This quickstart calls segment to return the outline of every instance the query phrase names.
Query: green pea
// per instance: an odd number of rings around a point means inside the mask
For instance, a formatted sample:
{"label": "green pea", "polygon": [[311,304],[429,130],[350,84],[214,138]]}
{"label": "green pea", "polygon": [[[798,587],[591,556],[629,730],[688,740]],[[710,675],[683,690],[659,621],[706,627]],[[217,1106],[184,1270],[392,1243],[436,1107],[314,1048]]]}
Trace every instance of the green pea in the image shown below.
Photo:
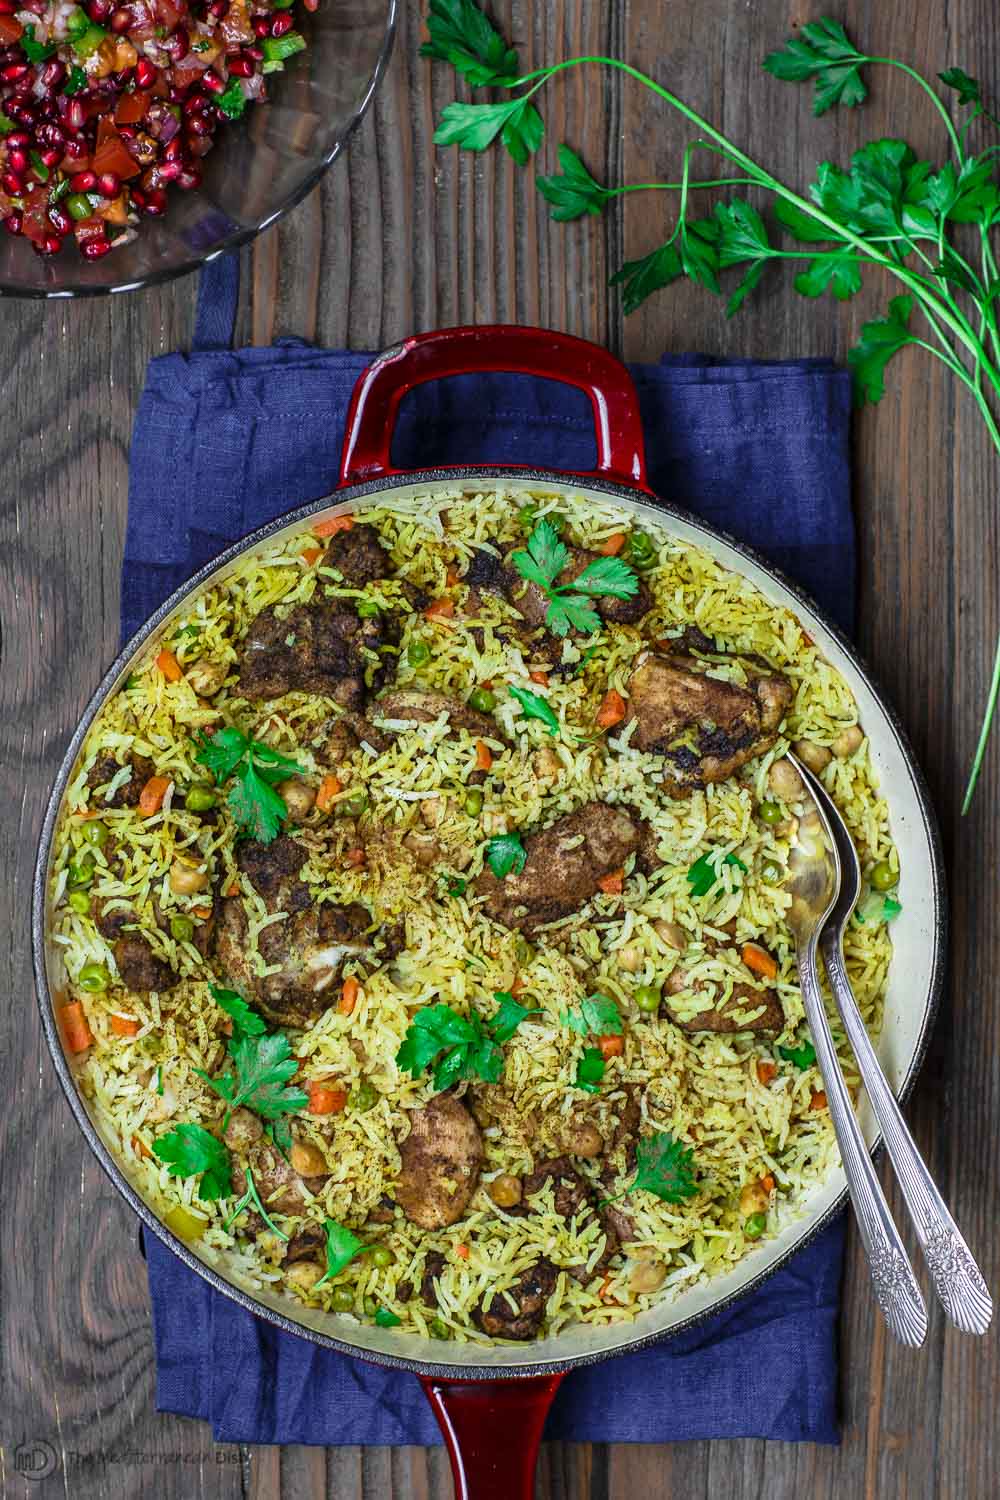
{"label": "green pea", "polygon": [[468,705],[476,711],[487,714],[493,711],[497,703],[496,695],[487,688],[475,688],[468,698]]}
{"label": "green pea", "polygon": [[656,560],[656,548],[651,538],[645,532],[637,531],[630,534],[625,549],[625,560],[632,566],[636,568],[645,568],[651,566]]}
{"label": "green pea", "polygon": [[65,200],[65,206],[71,217],[75,220],[83,220],[91,216],[93,212],[93,207],[88,196],[84,193],[70,193]]}
{"label": "green pea", "polygon": [[413,640],[407,646],[407,660],[412,667],[418,668],[428,663],[431,656],[431,650],[428,644],[421,640]]}
{"label": "green pea", "polygon": [[652,985],[643,985],[638,987],[634,993],[635,1003],[641,1012],[652,1014],[658,1011],[661,1000],[661,993],[659,987]]}
{"label": "green pea", "polygon": [[764,862],[761,868],[761,874],[763,879],[769,883],[777,883],[782,880],[784,873],[782,866],[775,862],[769,860]]}
{"label": "green pea", "polygon": [[69,886],[80,888],[88,886],[92,883],[94,875],[94,858],[89,852],[82,852],[78,858],[71,861],[66,869]]}
{"label": "green pea", "polygon": [[520,933],[515,939],[514,946],[514,953],[518,963],[523,966],[533,960],[535,955],[535,951],[533,947]]}
{"label": "green pea", "polygon": [[363,814],[368,805],[368,796],[363,790],[358,790],[340,801],[337,805],[337,814],[341,816],[356,818]]}
{"label": "green pea", "polygon": [[366,1316],[373,1319],[378,1309],[378,1304],[375,1298],[370,1296],[365,1296],[363,1300],[363,1309]]}
{"label": "green pea", "polygon": [[174,939],[179,942],[190,942],[194,932],[194,924],[191,918],[184,915],[173,915],[170,920],[170,931]]}
{"label": "green pea", "polygon": [[374,618],[378,616],[380,612],[380,606],[375,601],[369,600],[362,600],[357,603],[356,612],[359,618]]}
{"label": "green pea", "polygon": [[484,800],[482,791],[476,789],[472,789],[467,793],[464,803],[464,809],[467,815],[471,817],[478,817],[482,810]]}
{"label": "green pea", "polygon": [[870,873],[869,877],[871,886],[877,891],[884,892],[891,890],[898,882],[898,876],[888,860],[882,860],[875,864]]}
{"label": "green pea", "polygon": [[91,907],[91,901],[89,896],[83,891],[72,891],[68,897],[68,904],[73,911],[80,915],[89,915]]}
{"label": "green pea", "polygon": [[758,812],[761,821],[767,825],[772,826],[779,824],[783,820],[784,814],[780,804],[772,801],[764,801],[759,805]]}
{"label": "green pea", "polygon": [[107,825],[98,820],[91,820],[84,824],[82,830],[83,837],[85,841],[97,847],[102,847],[108,838],[109,832]]}
{"label": "green pea", "polygon": [[348,1312],[353,1310],[354,1304],[354,1292],[349,1286],[337,1286],[333,1291],[331,1300],[333,1309],[340,1312]]}
{"label": "green pea", "polygon": [[[538,507],[533,504],[528,504],[520,508],[518,515],[521,526],[528,531],[532,530],[538,521]],[[557,512],[548,512],[543,518],[560,535],[565,527],[565,518]]]}
{"label": "green pea", "polygon": [[383,1269],[393,1264],[394,1260],[393,1252],[385,1245],[379,1244],[373,1247],[371,1254],[372,1261],[375,1266]]}
{"label": "green pea", "polygon": [[378,1099],[378,1090],[367,1080],[361,1080],[351,1092],[350,1102],[355,1110],[359,1112],[366,1112],[374,1106]]}
{"label": "green pea", "polygon": [[762,1213],[754,1213],[745,1220],[743,1230],[745,1237],[749,1239],[757,1239],[762,1235],[766,1227],[766,1215]]}
{"label": "green pea", "polygon": [[77,981],[80,988],[89,993],[98,993],[107,989],[110,983],[110,973],[104,965],[96,963],[91,963],[86,965],[81,969]]}
{"label": "green pea", "polygon": [[140,684],[140,677],[136,674],[130,674],[124,683],[122,691],[130,691],[136,689]]}
{"label": "green pea", "polygon": [[200,784],[191,787],[185,795],[185,806],[187,810],[194,812],[204,812],[216,807],[218,799],[214,789],[206,785]]}
{"label": "green pea", "polygon": [[448,1340],[451,1336],[451,1330],[441,1317],[433,1317],[428,1324],[428,1332],[432,1338],[440,1340]]}

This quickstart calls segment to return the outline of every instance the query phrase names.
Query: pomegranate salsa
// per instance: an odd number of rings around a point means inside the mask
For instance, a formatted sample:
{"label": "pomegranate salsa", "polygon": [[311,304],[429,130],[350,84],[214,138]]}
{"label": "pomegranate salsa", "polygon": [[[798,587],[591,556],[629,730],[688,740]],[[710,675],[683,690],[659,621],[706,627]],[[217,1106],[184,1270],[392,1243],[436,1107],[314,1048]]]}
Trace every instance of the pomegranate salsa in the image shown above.
{"label": "pomegranate salsa", "polygon": [[[265,76],[307,45],[290,14],[294,0],[135,0],[117,5],[111,0],[88,0],[81,6],[58,0],[0,0],[0,218],[8,233],[27,236],[38,254],[52,256],[70,239],[87,259],[97,259],[135,238],[143,215],[158,217],[166,212],[168,184],[188,192],[202,181],[201,158],[211,149],[215,132],[225,122],[241,118],[248,102],[265,97]],[[302,0],[306,10],[316,10],[319,0]]]}

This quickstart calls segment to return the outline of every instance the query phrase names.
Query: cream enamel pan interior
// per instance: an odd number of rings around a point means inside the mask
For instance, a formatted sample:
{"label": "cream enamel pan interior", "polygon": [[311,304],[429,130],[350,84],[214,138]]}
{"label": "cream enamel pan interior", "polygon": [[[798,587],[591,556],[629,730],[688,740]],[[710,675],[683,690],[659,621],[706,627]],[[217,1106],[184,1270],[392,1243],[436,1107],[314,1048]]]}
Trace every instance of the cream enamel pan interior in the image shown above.
{"label": "cream enamel pan interior", "polygon": [[[779,1236],[748,1254],[733,1271],[695,1287],[618,1328],[569,1330],[550,1340],[514,1347],[432,1343],[415,1335],[382,1330],[294,1304],[290,1298],[250,1292],[227,1278],[225,1267],[175,1239],[138,1193],[127,1168],[101,1136],[73,1083],[72,1068],[54,1021],[52,992],[60,980],[47,937],[47,890],[53,835],[65,791],[88,729],[102,705],[128,675],[135,654],[170,631],[171,621],[192,594],[226,573],[247,551],[285,536],[316,517],[357,510],[391,490],[398,497],[459,484],[474,491],[492,482],[614,500],[643,519],[665,525],[672,534],[707,550],[726,567],[747,577],[767,598],[791,609],[854,692],[885,798],[900,859],[902,912],[893,925],[893,954],[878,1054],[896,1094],[907,1093],[924,1052],[942,981],[945,943],[945,898],[938,836],[926,788],[900,727],[847,642],[806,599],[751,552],[667,505],[644,503],[634,490],[589,477],[579,480],[532,470],[486,468],[408,473],[353,487],[298,510],[236,545],[171,598],[132,639],[99,686],[70,745],[55,784],[45,819],[33,892],[33,928],[36,980],[46,1037],[69,1102],[89,1142],[113,1181],[148,1227],[219,1290],[272,1321],[329,1346],[431,1374],[499,1377],[535,1373],[601,1359],[686,1327],[754,1287],[823,1226],[846,1200],[846,1182],[839,1168],[811,1198],[806,1214]],[[874,1150],[879,1136],[866,1103],[861,1110],[862,1129]]]}

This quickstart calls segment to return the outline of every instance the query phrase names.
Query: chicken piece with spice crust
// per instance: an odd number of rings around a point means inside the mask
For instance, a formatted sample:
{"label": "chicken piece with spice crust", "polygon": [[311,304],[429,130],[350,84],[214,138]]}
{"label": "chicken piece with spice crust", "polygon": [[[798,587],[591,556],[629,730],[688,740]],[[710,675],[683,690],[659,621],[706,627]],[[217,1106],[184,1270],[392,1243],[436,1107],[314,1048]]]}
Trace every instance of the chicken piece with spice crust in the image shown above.
{"label": "chicken piece with spice crust", "polygon": [[390,616],[361,617],[344,605],[315,603],[295,605],[288,613],[278,613],[279,605],[263,609],[250,624],[239,653],[240,690],[247,698],[269,700],[294,691],[326,696],[347,710],[362,711],[368,693],[377,691],[386,675],[380,648],[398,639],[398,630]]}
{"label": "chicken piece with spice crust", "polygon": [[432,691],[422,691],[407,688],[392,690],[382,696],[369,710],[381,720],[413,721],[419,723],[435,722],[442,713],[447,714],[453,728],[465,728],[473,736],[497,739],[503,738],[494,719],[443,693]]}
{"label": "chicken piece with spice crust", "polygon": [[436,1096],[425,1106],[410,1113],[410,1133],[400,1147],[401,1169],[395,1192],[397,1201],[408,1219],[422,1228],[432,1230],[447,1227],[462,1217],[477,1186],[483,1158],[482,1138],[476,1122],[462,1103],[452,1095],[445,1093]]}
{"label": "chicken piece with spice crust", "polygon": [[[557,1267],[548,1260],[543,1258],[521,1273],[510,1288],[487,1299],[472,1315],[474,1321],[484,1333],[493,1338],[523,1341],[536,1338],[540,1332],[548,1301],[555,1287],[559,1272]],[[509,1296],[516,1304],[516,1311],[510,1307]]]}
{"label": "chicken piece with spice crust", "polygon": [[347,585],[358,588],[385,577],[391,572],[390,558],[373,526],[363,523],[355,524],[334,534],[326,547],[321,565],[338,570]]}
{"label": "chicken piece with spice crust", "polygon": [[476,881],[477,892],[485,897],[483,909],[492,920],[527,933],[574,913],[598,892],[600,878],[618,869],[641,847],[646,825],[622,807],[592,801],[558,820],[549,827],[522,840],[527,857],[523,869],[500,880],[487,868]]}
{"label": "chicken piece with spice crust", "polygon": [[[743,663],[748,677],[747,686],[708,675],[713,663],[682,655],[662,655],[649,651],[638,657],[628,684],[630,715],[626,725],[635,724],[629,743],[635,749],[664,756],[668,763],[664,789],[677,798],[709,785],[727,780],[749,760],[764,753],[775,743],[781,722],[794,697],[791,684],[783,675]],[[694,744],[677,742],[693,735]]]}

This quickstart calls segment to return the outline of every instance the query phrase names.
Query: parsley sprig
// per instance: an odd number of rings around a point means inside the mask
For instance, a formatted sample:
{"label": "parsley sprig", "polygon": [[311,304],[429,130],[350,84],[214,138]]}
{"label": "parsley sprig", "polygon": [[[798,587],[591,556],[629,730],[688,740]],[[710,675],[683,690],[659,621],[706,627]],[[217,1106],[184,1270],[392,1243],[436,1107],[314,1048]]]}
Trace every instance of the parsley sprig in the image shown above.
{"label": "parsley sprig", "polygon": [[719,881],[721,863],[739,869],[742,873],[747,874],[747,866],[732,852],[725,854],[720,862],[715,854],[710,852],[699,857],[688,869],[686,876],[690,889],[690,894],[694,897],[701,897],[707,895]]}
{"label": "parsley sprig", "polygon": [[314,1285],[319,1286],[336,1276],[358,1255],[368,1248],[351,1230],[328,1217],[324,1222],[327,1238],[326,1243],[327,1271]]}
{"label": "parsley sprig", "polygon": [[251,1207],[255,1208],[274,1235],[281,1240],[287,1242],[289,1238],[271,1219],[259,1195],[250,1165],[245,1168],[246,1191],[229,1215],[222,1227],[227,1230],[246,1209]]}
{"label": "parsley sprig", "polygon": [[[925,161],[900,139],[874,140],[854,153],[847,167],[823,161],[805,193],[786,185],[665,86],[621,59],[601,56],[574,57],[518,76],[509,76],[516,56],[471,0],[449,0],[447,36],[443,25],[441,0],[433,0],[427,55],[451,62],[472,88],[488,86],[511,95],[492,102],[448,104],[434,141],[482,152],[498,137],[519,163],[541,145],[545,131],[532,99],[546,83],[565,70],[596,65],[621,71],[685,118],[692,129],[677,181],[602,185],[566,144],[557,149],[560,171],[535,179],[554,219],[567,220],[600,213],[624,192],[664,191],[678,195],[680,210],[665,242],[615,270],[610,281],[621,288],[625,313],[633,312],[651,294],[685,277],[719,296],[730,270],[739,273],[725,310],[735,314],[774,264],[797,263],[796,290],[809,299],[828,293],[845,302],[857,295],[871,270],[889,274],[899,286],[884,316],[865,322],[849,358],[857,404],[880,401],[887,364],[902,348],[918,344],[943,363],[974,399],[996,449],[1000,452],[1000,274],[996,238],[1000,225],[1000,145],[971,146],[975,126],[1000,127],[1000,113],[986,105],[980,83],[960,67],[948,67],[930,80],[898,58],[872,56],[856,46],[839,21],[826,17],[808,23],[762,64],[774,78],[792,83],[813,82],[817,115],[835,106],[858,107],[866,98],[865,72],[878,64],[901,71],[925,94],[948,143],[944,162]],[[1000,642],[998,638],[981,731],[974,751],[962,811],[970,806],[1000,699]],[[693,206],[704,189],[762,188],[774,200],[777,237],[756,206],[733,195],[706,214]],[[559,630],[596,628],[587,599],[555,610]],[[705,151],[722,160],[716,176],[693,171],[694,156]],[[969,225],[972,248],[954,235]],[[531,128],[520,128],[530,110]]]}
{"label": "parsley sprig", "polygon": [[557,636],[564,637],[571,628],[592,635],[600,629],[600,618],[593,603],[593,597],[608,596],[624,600],[638,593],[639,582],[634,570],[617,557],[601,557],[588,564],[569,584],[560,586],[556,581],[570,560],[569,551],[550,522],[544,519],[535,526],[527,540],[526,548],[512,552],[510,562],[524,579],[542,589],[549,601],[545,619],[547,627]]}
{"label": "parsley sprig", "polygon": [[298,1069],[298,1059],[292,1055],[289,1041],[285,1033],[277,1032],[269,1035],[235,1034],[227,1048],[233,1065],[232,1069],[216,1079],[199,1068],[194,1071],[227,1102],[226,1121],[237,1108],[246,1107],[267,1120],[274,1120],[285,1114],[305,1108],[309,1102],[308,1093],[286,1085]]}
{"label": "parsley sprig", "polygon": [[623,1030],[623,1023],[617,1003],[609,997],[598,992],[587,997],[577,1010],[563,1012],[560,1016],[561,1022],[581,1035],[593,1034],[598,1035],[621,1034]]}
{"label": "parsley sprig", "polygon": [[287,805],[273,788],[291,777],[303,773],[303,768],[261,741],[247,738],[236,726],[229,725],[209,737],[202,733],[195,741],[199,748],[195,760],[206,767],[220,786],[232,777],[233,783],[225,799],[238,828],[260,842],[269,843],[276,837],[287,814]]}
{"label": "parsley sprig", "polygon": [[695,1195],[699,1190],[695,1181],[695,1163],[692,1149],[686,1148],[666,1131],[658,1131],[639,1140],[636,1150],[636,1172],[630,1183],[618,1194],[603,1202],[612,1202],[640,1190],[650,1192],[664,1201],[675,1204]]}
{"label": "parsley sprig", "polygon": [[231,1167],[229,1153],[225,1145],[201,1125],[182,1122],[153,1142],[153,1152],[166,1166],[169,1175],[184,1178],[200,1174],[199,1196],[206,1201],[213,1201],[230,1196],[232,1192]]}
{"label": "parsley sprig", "polygon": [[417,1077],[434,1063],[434,1086],[438,1093],[462,1079],[476,1077],[494,1083],[500,1080],[503,1069],[503,1055],[500,1044],[512,1037],[523,1020],[539,1012],[524,1007],[508,992],[497,992],[498,1012],[489,1023],[484,1023],[475,1010],[464,1017],[443,1003],[421,1008],[412,1019],[396,1056],[398,1068]]}
{"label": "parsley sprig", "polygon": [[494,876],[500,881],[510,873],[520,874],[527,862],[527,852],[524,847],[520,836],[517,832],[492,836],[486,846],[486,860]]}

